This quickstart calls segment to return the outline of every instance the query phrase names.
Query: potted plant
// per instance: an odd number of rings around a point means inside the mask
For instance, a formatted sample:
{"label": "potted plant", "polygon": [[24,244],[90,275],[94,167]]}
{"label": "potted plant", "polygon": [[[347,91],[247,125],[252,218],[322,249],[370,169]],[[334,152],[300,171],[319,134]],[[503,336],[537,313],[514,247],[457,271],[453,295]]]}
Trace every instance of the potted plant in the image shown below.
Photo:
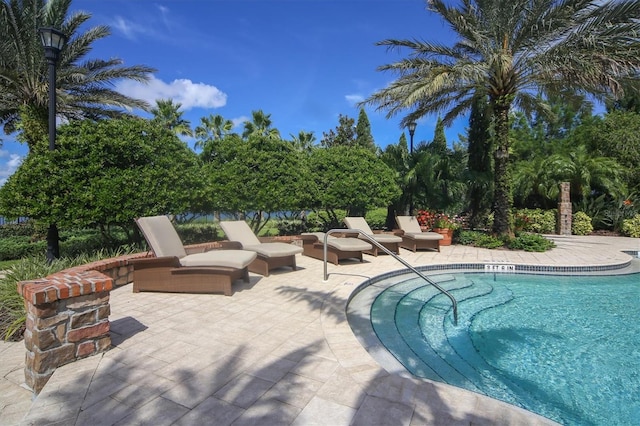
{"label": "potted plant", "polygon": [[432,231],[443,235],[444,239],[440,243],[440,245],[451,245],[454,230],[457,226],[456,222],[447,215],[443,213],[437,213],[434,218],[433,223],[433,227]]}

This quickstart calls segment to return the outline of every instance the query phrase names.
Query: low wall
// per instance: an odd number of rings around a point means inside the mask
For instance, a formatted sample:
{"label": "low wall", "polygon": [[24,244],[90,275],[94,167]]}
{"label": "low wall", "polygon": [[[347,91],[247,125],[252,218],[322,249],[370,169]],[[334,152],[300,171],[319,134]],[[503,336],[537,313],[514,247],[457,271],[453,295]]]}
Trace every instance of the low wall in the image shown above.
{"label": "low wall", "polygon": [[[112,288],[133,282],[133,267],[128,260],[150,256],[150,253],[136,253],[86,264],[61,271],[44,278],[18,283],[18,291],[24,299],[27,316],[24,340],[26,349],[25,368],[25,382],[36,394],[40,392],[57,367],[108,350],[111,346],[109,315],[110,314],[109,293]],[[222,247],[221,241],[185,246],[187,253],[194,253]],[[297,237],[275,237],[268,240],[294,242]]]}
{"label": "low wall", "polygon": [[148,256],[145,252],[91,263],[61,271],[41,279],[18,283],[18,291],[24,299],[26,314],[26,327],[24,339],[26,349],[25,366],[25,383],[36,393],[40,392],[57,367],[94,354],[106,351],[111,346],[109,317],[110,312],[109,293],[112,287],[127,284],[133,280],[133,267],[128,264],[129,259]]}

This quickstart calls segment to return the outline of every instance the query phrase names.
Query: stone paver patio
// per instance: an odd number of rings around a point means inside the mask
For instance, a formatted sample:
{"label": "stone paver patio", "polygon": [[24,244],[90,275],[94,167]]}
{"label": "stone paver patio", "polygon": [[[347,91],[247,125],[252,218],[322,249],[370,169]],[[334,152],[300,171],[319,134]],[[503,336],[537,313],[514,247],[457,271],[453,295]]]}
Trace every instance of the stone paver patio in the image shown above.
{"label": "stone paver patio", "polygon": [[[548,420],[487,397],[439,383],[387,372],[363,349],[346,321],[345,306],[352,291],[367,278],[403,267],[387,255],[377,257],[365,256],[365,262],[328,266],[330,280],[323,282],[323,262],[298,255],[298,272],[284,268],[267,277],[252,275],[250,284],[236,284],[234,296],[145,293],[132,293],[130,283],[111,292],[111,331],[113,347],[110,351],[59,368],[40,394],[33,401],[31,392],[23,388],[24,343],[0,342],[0,425],[26,424],[105,425],[153,424],[318,425],[529,424],[554,424]],[[552,236],[558,247],[544,254],[480,249],[463,246],[443,247],[441,253],[401,251],[402,257],[413,265],[465,263],[512,263],[574,266],[622,264],[632,258],[621,250],[640,250],[640,238]]]}

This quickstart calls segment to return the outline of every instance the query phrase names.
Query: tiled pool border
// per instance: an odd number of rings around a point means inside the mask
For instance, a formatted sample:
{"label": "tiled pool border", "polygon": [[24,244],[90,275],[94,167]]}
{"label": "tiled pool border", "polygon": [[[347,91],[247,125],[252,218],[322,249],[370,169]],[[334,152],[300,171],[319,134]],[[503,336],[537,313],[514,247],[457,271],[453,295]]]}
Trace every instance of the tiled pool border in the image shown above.
{"label": "tiled pool border", "polygon": [[[415,269],[421,272],[475,272],[498,273],[517,273],[542,274],[584,275],[607,272],[621,271],[631,266],[633,259],[625,262],[613,264],[585,266],[561,266],[518,264],[507,262],[484,262],[440,264],[416,266]],[[350,296],[349,301],[364,288],[382,281],[398,276],[404,275],[412,272],[407,268],[403,268],[378,275],[368,279],[363,282],[354,290]],[[640,252],[636,251],[622,251],[626,254],[640,258]],[[498,267],[505,266],[505,270],[494,269],[488,272],[486,268],[487,264],[493,267]],[[623,273],[633,273],[639,271],[629,271]]]}

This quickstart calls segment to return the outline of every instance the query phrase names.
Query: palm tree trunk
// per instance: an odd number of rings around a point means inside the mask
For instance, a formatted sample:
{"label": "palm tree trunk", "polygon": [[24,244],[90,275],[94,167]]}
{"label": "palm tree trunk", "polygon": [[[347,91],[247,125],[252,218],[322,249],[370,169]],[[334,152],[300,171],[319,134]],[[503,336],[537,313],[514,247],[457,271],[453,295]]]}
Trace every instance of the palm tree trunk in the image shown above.
{"label": "palm tree trunk", "polygon": [[509,130],[508,115],[510,107],[510,102],[503,99],[492,100],[494,113],[494,125],[496,142],[494,180],[494,218],[492,232],[497,236],[512,236],[512,232],[509,218],[512,205],[511,182],[509,170]]}

